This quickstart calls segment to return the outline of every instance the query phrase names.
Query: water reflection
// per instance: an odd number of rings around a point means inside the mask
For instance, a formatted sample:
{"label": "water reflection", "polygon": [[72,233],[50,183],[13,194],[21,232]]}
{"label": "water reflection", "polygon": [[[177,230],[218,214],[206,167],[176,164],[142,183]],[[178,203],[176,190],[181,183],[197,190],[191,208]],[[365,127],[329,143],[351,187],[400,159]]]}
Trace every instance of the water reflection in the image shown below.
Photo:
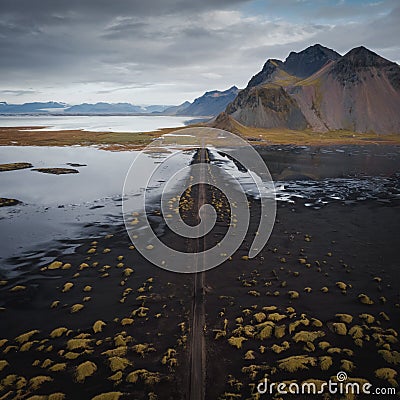
{"label": "water reflection", "polygon": [[371,145],[365,146],[342,146],[324,148],[300,146],[280,146],[260,147],[258,150],[266,163],[274,180],[285,180],[308,179],[317,180],[327,178],[345,178],[351,176],[355,177],[364,176],[391,176],[400,171],[400,146]]}
{"label": "water reflection", "polygon": [[121,115],[94,115],[76,116],[72,115],[58,116],[28,115],[15,115],[11,116],[0,116],[0,126],[5,127],[44,127],[42,129],[53,131],[68,130],[81,130],[95,132],[145,132],[154,131],[163,128],[168,128],[184,126],[186,124],[188,117],[164,116]]}
{"label": "water reflection", "polygon": [[[35,167],[68,167],[68,163],[85,164],[77,168],[80,174],[54,176],[35,172],[30,169],[0,173],[0,196],[21,200],[24,204],[20,206],[0,208],[0,268],[10,273],[14,269],[44,255],[46,249],[63,247],[69,251],[77,239],[106,231],[109,225],[122,224],[121,194],[126,174],[137,153],[133,151],[113,152],[87,147],[0,147],[0,163],[17,162],[30,162]],[[400,201],[400,150],[398,146],[340,146],[329,148],[317,148],[293,146],[274,146],[258,149],[275,181],[277,201],[291,203],[300,201],[307,207],[319,208],[331,202],[340,202],[344,204],[354,204],[361,201],[370,200],[391,204]],[[179,169],[189,164],[194,153],[190,149],[170,158],[171,162],[162,166],[151,182],[147,182],[142,171],[150,169],[163,162],[167,156],[176,150],[170,149],[170,153],[152,152],[141,158],[141,165],[135,164],[135,189],[129,194],[130,208],[134,210],[134,203],[142,201],[144,191],[157,198],[166,179]],[[251,175],[221,153],[211,150],[211,161],[239,180],[249,195],[257,196]],[[54,240],[60,242],[55,247]]]}
{"label": "water reflection", "polygon": [[[22,206],[0,208],[0,260],[2,260],[2,268],[11,268],[5,260],[11,257],[19,257],[28,252],[50,247],[54,240],[76,239],[98,233],[99,226],[122,223],[121,197],[126,173],[138,153],[134,151],[112,152],[89,147],[17,147],[0,147],[0,163],[14,162],[19,159],[29,162],[35,167],[68,167],[68,163],[84,164],[87,166],[77,167],[79,174],[65,175],[52,175],[39,173],[28,169],[0,173],[1,197],[15,198],[23,202]],[[135,179],[131,202],[132,207],[140,201],[145,190],[155,194],[161,185],[161,181],[148,183],[142,171],[150,169],[169,154],[165,152],[161,153],[153,152],[145,154],[135,166],[134,175]],[[173,157],[178,162],[174,169],[179,169],[185,162],[187,166],[190,155],[186,161],[184,157]],[[16,260],[12,260],[13,266]]]}

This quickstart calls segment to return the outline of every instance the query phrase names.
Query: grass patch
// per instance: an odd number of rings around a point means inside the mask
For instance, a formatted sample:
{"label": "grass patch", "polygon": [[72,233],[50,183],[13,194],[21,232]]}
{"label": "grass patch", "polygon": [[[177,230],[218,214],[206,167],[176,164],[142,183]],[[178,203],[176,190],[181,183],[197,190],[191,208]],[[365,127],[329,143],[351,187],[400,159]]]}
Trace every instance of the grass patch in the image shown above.
{"label": "grass patch", "polygon": [[[35,131],[29,130],[36,127],[7,127],[0,129],[0,145],[43,146],[70,146],[74,145],[89,146],[97,146],[101,148],[115,151],[141,149],[162,135],[187,128],[188,127],[166,128],[151,132],[93,132],[78,130],[52,131]],[[358,133],[346,130],[329,131],[324,133],[314,132],[309,129],[300,131],[281,128],[265,129],[245,126],[230,118],[230,126],[222,127],[244,138],[257,145],[264,145],[285,144],[318,146],[319,145],[352,144],[400,144],[400,135],[396,134],[378,135],[374,133]],[[172,137],[165,137],[166,141],[173,143],[184,140],[184,138]],[[23,165],[29,163],[15,163],[13,164],[0,164],[1,165]],[[197,124],[189,127],[199,127],[207,125]],[[23,168],[33,167],[30,165]]]}
{"label": "grass patch", "polygon": [[16,199],[6,198],[1,198],[0,196],[0,207],[14,206],[15,205],[21,204],[21,202],[20,201]]}
{"label": "grass patch", "polygon": [[22,169],[31,168],[33,167],[33,165],[29,163],[23,162],[19,162],[17,163],[12,163],[0,164],[0,172],[10,171]]}

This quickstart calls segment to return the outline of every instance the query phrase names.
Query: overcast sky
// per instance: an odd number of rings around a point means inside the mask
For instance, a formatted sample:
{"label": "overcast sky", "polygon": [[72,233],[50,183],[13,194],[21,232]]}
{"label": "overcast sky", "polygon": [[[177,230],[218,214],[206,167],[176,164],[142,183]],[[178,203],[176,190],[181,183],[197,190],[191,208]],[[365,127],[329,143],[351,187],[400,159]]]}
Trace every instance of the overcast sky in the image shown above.
{"label": "overcast sky", "polygon": [[322,0],[318,1],[298,0],[16,0],[0,0],[0,101],[19,103],[31,101],[63,101],[71,104],[102,101],[111,102],[130,102],[136,104],[179,104],[186,100],[192,100],[208,90],[225,89],[233,85],[244,87],[253,74],[257,73],[268,58],[284,59],[291,50],[299,51],[314,43],[320,43],[343,54],[355,46],[363,45],[393,61],[400,62],[400,2],[396,0]]}

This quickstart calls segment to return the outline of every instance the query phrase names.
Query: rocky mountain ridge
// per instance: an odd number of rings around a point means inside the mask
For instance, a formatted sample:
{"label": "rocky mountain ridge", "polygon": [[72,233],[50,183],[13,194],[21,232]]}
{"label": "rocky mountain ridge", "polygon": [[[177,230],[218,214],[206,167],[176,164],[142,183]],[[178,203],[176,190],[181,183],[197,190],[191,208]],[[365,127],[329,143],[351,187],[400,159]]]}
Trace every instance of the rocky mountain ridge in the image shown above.
{"label": "rocky mountain ridge", "polygon": [[228,105],[225,111],[227,115],[243,125],[262,128],[284,128],[302,130],[307,128],[320,132],[343,129],[358,132],[374,132],[378,134],[400,133],[400,66],[361,46],[351,50],[343,56],[333,50],[317,44],[297,53],[291,52],[285,61],[270,59],[265,63],[261,71],[251,78],[246,88],[239,92],[234,101]]}

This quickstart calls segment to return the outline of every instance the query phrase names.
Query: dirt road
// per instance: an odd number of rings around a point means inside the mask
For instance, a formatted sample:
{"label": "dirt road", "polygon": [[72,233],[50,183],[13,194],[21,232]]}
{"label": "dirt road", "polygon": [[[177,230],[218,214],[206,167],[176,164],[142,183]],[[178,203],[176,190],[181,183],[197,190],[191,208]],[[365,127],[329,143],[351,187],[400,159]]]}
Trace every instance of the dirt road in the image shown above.
{"label": "dirt road", "polygon": [[[204,331],[205,321],[204,293],[205,281],[204,272],[199,272],[194,275],[193,282],[193,299],[190,350],[190,372],[189,395],[189,400],[204,400],[205,388],[205,364],[206,364]],[[201,183],[194,192],[195,198],[194,210],[199,210],[200,207],[207,202],[207,186]],[[196,163],[204,164],[204,168],[201,168],[201,174],[205,174],[206,170],[205,166],[208,161],[208,154],[206,149],[203,148],[198,151],[197,156]],[[205,247],[205,236],[199,231],[199,238],[195,243],[193,251],[200,253]],[[201,269],[205,260],[200,254],[196,260],[198,270],[202,270]],[[197,222],[200,222],[199,217],[197,211]]]}

